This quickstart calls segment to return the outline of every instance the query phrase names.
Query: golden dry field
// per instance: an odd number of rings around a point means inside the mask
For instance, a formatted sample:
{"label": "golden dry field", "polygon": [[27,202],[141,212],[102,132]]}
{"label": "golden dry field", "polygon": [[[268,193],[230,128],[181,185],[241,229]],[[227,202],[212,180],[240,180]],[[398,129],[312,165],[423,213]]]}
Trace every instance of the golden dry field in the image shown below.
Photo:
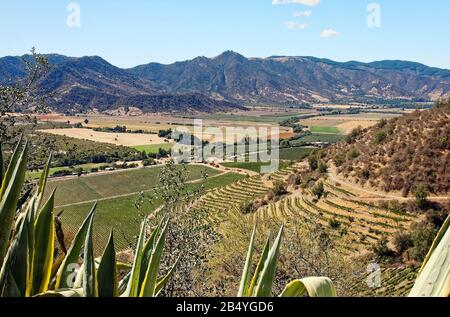
{"label": "golden dry field", "polygon": [[144,145],[148,145],[170,143],[171,141],[161,138],[154,134],[143,134],[121,133],[116,133],[98,132],[91,129],[77,128],[64,128],[62,129],[57,129],[39,130],[40,132],[69,137],[86,140],[117,145],[128,146],[128,147]]}

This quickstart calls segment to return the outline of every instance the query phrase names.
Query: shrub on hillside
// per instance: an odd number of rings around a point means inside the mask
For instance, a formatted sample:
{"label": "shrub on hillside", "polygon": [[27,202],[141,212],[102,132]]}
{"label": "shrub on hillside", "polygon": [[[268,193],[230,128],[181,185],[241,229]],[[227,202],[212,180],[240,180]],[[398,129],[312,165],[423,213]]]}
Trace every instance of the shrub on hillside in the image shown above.
{"label": "shrub on hillside", "polygon": [[312,191],[315,196],[319,199],[321,199],[323,196],[325,192],[324,185],[322,181],[320,181],[313,187]]}
{"label": "shrub on hillside", "polygon": [[423,209],[423,208],[427,206],[428,199],[428,195],[429,193],[427,187],[424,185],[420,185],[416,190],[414,194],[415,196],[416,202],[419,208]]}
{"label": "shrub on hillside", "polygon": [[284,184],[280,182],[280,183],[275,184],[273,191],[276,196],[282,196],[288,193],[287,189],[286,188],[285,184]]}
{"label": "shrub on hillside", "polygon": [[355,147],[351,147],[347,153],[347,157],[350,161],[351,160],[358,158],[360,155],[360,154],[359,150]]}
{"label": "shrub on hillside", "polygon": [[316,171],[318,167],[318,160],[314,152],[309,156],[308,160],[309,166],[311,171]]}
{"label": "shrub on hillside", "polygon": [[383,236],[376,244],[372,246],[372,250],[373,252],[380,262],[383,261],[388,261],[395,257],[395,252],[389,248],[388,244],[389,242],[386,236]]}
{"label": "shrub on hillside", "polygon": [[361,126],[357,126],[359,127],[353,129],[345,138],[345,143],[346,141],[349,145],[350,144],[354,143],[359,136],[363,133],[363,130]]}
{"label": "shrub on hillside", "polygon": [[382,130],[377,131],[374,135],[373,141],[375,145],[379,145],[380,144],[387,138],[387,134],[386,130],[382,129]]}
{"label": "shrub on hillside", "polygon": [[338,167],[342,166],[345,163],[346,159],[345,161],[345,156],[342,154],[337,154],[334,158],[334,164]]}
{"label": "shrub on hillside", "polygon": [[156,163],[154,159],[150,158],[143,160],[143,162],[142,162],[144,167],[156,165]]}
{"label": "shrub on hillside", "polygon": [[318,168],[320,173],[324,174],[327,173],[328,169],[328,165],[324,162],[322,160],[319,164]]}
{"label": "shrub on hillside", "polygon": [[409,249],[413,246],[413,242],[409,233],[405,232],[400,232],[396,234],[395,234],[393,238],[393,243],[395,250],[397,254],[402,255]]}
{"label": "shrub on hillside", "polygon": [[421,263],[425,258],[433,242],[436,235],[436,231],[435,227],[431,224],[426,222],[420,222],[412,225],[411,230],[411,238],[413,245],[410,250],[411,258]]}

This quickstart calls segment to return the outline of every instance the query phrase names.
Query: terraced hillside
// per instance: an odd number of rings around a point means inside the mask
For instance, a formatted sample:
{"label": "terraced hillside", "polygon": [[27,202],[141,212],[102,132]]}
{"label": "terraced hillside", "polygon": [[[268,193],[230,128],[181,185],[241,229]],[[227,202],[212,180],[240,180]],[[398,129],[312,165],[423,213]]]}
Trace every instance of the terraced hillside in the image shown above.
{"label": "terraced hillside", "polygon": [[275,182],[284,182],[288,175],[292,174],[297,169],[297,165],[290,165],[286,166],[281,166],[280,170],[269,175],[248,177],[244,180],[237,182],[226,187],[214,190],[201,198],[197,203],[196,208],[206,211],[209,216],[207,221],[217,224],[227,220],[228,214],[235,211],[246,204],[251,202],[265,195]]}
{"label": "terraced hillside", "polygon": [[297,170],[298,166],[297,164],[281,168],[280,170],[274,173],[267,176],[267,179],[273,182],[284,182],[289,175],[293,173]]}
{"label": "terraced hillside", "polygon": [[385,236],[389,236],[408,227],[413,216],[384,209],[365,202],[353,194],[330,183],[325,181],[326,197],[317,201],[309,189],[297,192],[278,201],[263,207],[251,216],[256,221],[267,221],[276,219],[281,222],[288,222],[293,216],[304,220],[321,224],[326,227],[329,233],[335,240],[337,244],[342,246],[350,253],[363,251]]}
{"label": "terraced hillside", "polygon": [[[96,201],[98,202],[94,224],[96,234],[93,237],[97,255],[101,252],[108,239],[111,228],[115,231],[116,248],[121,251],[127,249],[135,243],[135,237],[139,231],[140,220],[142,216],[135,207],[135,203],[141,192],[151,192],[154,187],[158,185],[158,178],[162,167],[154,167],[150,168],[129,170],[81,177],[82,178],[72,177],[50,181],[47,186],[46,197],[56,188],[55,209],[57,213],[63,212],[60,218],[65,236],[66,245],[68,245],[76,234],[79,227]],[[244,176],[233,173],[223,173],[216,169],[198,165],[189,165],[186,170],[189,172],[187,190],[197,190],[202,186],[204,190],[210,190],[228,185],[242,179]],[[150,201],[146,200],[142,204],[142,212],[148,213],[162,205],[161,198]],[[207,172],[209,176],[206,180],[201,179],[203,172]]]}
{"label": "terraced hillside", "polygon": [[208,221],[215,224],[219,224],[224,221],[226,221],[229,212],[265,194],[269,188],[263,181],[262,176],[254,176],[234,183],[228,186],[214,190],[200,198],[196,205],[195,209],[205,211],[208,215]]}
{"label": "terraced hillside", "polygon": [[368,273],[362,278],[360,283],[353,288],[355,295],[365,297],[404,297],[408,295],[413,286],[417,276],[418,270],[417,268],[402,266],[404,267],[388,268],[381,268],[380,285],[374,285],[374,287],[369,287],[369,285],[376,281],[374,273]]}

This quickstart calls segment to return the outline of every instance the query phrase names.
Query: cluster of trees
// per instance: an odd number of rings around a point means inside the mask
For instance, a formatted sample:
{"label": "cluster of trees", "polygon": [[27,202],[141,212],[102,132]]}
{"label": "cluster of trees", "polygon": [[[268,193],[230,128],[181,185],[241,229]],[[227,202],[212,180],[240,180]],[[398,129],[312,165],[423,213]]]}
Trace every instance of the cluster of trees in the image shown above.
{"label": "cluster of trees", "polygon": [[142,134],[146,133],[143,129],[131,130],[126,128],[128,127],[124,126],[117,125],[117,126],[112,128],[110,127],[101,127],[93,128],[93,130],[98,132],[117,133],[127,133],[138,134]]}
{"label": "cluster of trees", "polygon": [[41,133],[31,130],[24,130],[23,132],[32,145],[30,148],[31,154],[29,160],[29,170],[39,170],[45,165],[49,151],[53,151],[53,157],[52,166],[57,167],[72,166],[90,163],[112,163],[118,161],[134,161],[146,159],[147,155],[144,153],[128,147],[77,139],[67,137]]}
{"label": "cluster of trees", "polygon": [[117,125],[117,126],[113,128],[107,127],[103,127],[93,128],[94,131],[101,132],[118,133],[125,133],[128,131],[126,126],[121,126]]}
{"label": "cluster of trees", "polygon": [[300,133],[304,131],[307,127],[299,124],[298,121],[299,123],[300,118],[298,117],[292,117],[292,118],[282,121],[278,124],[282,127],[287,127],[292,128],[294,133]]}
{"label": "cluster of trees", "polygon": [[161,138],[171,139],[172,135],[172,129],[168,129],[164,130],[160,130],[158,133],[158,136]]}
{"label": "cluster of trees", "polygon": [[304,146],[309,142],[300,141],[304,138],[313,134],[308,130],[304,130],[300,132],[296,132],[296,135],[288,139],[281,140],[280,143],[280,148],[287,148],[295,146],[297,147]]}
{"label": "cluster of trees", "polygon": [[450,203],[439,204],[427,200],[427,194],[426,189],[422,188],[415,193],[416,201],[402,204],[392,202],[382,207],[394,208],[398,212],[422,213],[425,216],[412,223],[408,229],[396,233],[390,241],[386,236],[373,246],[372,250],[377,260],[392,263],[405,263],[420,264],[425,258],[435,238],[437,233],[450,213]]}

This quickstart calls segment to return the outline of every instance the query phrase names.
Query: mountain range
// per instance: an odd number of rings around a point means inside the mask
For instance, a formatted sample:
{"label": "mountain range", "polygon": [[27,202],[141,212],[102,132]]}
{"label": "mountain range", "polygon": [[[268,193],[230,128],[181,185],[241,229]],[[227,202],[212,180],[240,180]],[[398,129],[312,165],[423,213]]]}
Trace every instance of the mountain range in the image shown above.
{"label": "mountain range", "polygon": [[[194,59],[168,65],[152,63],[128,69],[117,68],[98,56],[76,58],[53,54],[46,56],[52,66],[47,75],[38,83],[42,93],[51,93],[50,106],[57,111],[68,113],[94,111],[104,112],[122,108],[132,108],[144,112],[192,112],[199,111],[206,112],[229,111],[242,108],[247,103],[290,104],[308,102],[372,102],[378,100],[395,100],[399,99],[429,101],[440,99],[450,94],[450,70],[429,67],[418,63],[402,61],[382,61],[370,63],[352,62],[343,63],[312,57],[300,57],[274,56],[266,58],[247,58],[235,52],[227,51],[214,58],[198,57]],[[22,79],[26,74],[24,57],[0,57],[0,84],[4,85]]]}

